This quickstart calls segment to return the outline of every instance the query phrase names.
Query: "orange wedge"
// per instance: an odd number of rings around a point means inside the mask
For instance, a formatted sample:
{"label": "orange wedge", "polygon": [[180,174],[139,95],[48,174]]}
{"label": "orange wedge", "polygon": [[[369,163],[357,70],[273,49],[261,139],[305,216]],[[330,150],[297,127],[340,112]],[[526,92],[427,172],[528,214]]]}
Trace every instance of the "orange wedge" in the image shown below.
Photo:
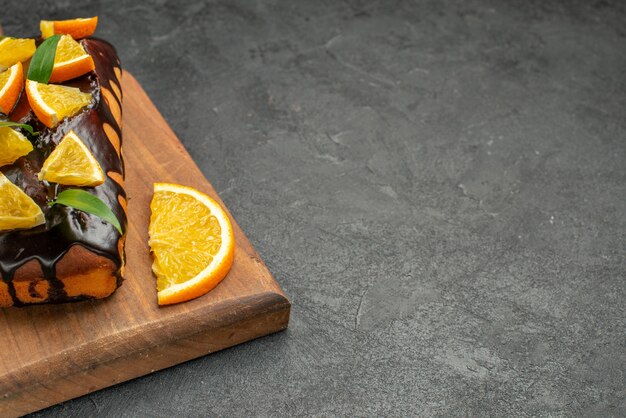
{"label": "orange wedge", "polygon": [[7,115],[12,111],[19,98],[22,91],[24,82],[22,62],[19,62],[12,66],[7,70],[1,73],[0,74],[0,113]]}
{"label": "orange wedge", "polygon": [[1,171],[0,173],[0,231],[31,228],[45,223],[44,215],[41,209],[27,194],[14,184],[9,181]]}
{"label": "orange wedge", "polygon": [[5,165],[12,164],[19,158],[30,153],[33,149],[32,143],[23,135],[19,132],[9,127],[0,127],[0,167]]}
{"label": "orange wedge", "polygon": [[104,183],[105,179],[104,173],[99,163],[89,149],[81,139],[74,131],[70,131],[63,138],[57,146],[44,162],[37,179],[60,184],[85,187],[95,187]]}
{"label": "orange wedge", "polygon": [[19,62],[23,62],[27,60],[35,53],[36,48],[35,39],[24,39],[7,37],[5,38],[0,38],[0,71],[4,70]]}
{"label": "orange wedge", "polygon": [[98,16],[88,18],[83,18],[55,21],[50,21],[42,20],[40,23],[40,27],[43,39],[46,39],[56,34],[66,34],[71,36],[75,39],[81,39],[92,35],[96,29],[98,21]]}
{"label": "orange wedge", "polygon": [[31,80],[27,80],[25,89],[29,104],[38,119],[45,125],[50,128],[55,128],[62,119],[75,115],[90,103],[92,96],[88,93],[83,93],[79,89],[65,86],[39,83]]}
{"label": "orange wedge", "polygon": [[152,269],[157,278],[158,302],[160,306],[191,300],[205,294],[215,287],[228,273],[234,261],[234,236],[229,217],[217,202],[206,195],[192,188],[174,184],[156,183],[151,204],[152,211],[149,228],[149,243],[154,259]]}
{"label": "orange wedge", "polygon": [[93,59],[88,53],[86,53],[83,47],[69,35],[63,35],[59,41],[57,47],[53,69],[49,81],[51,83],[58,83],[81,76],[93,70],[95,66]]}

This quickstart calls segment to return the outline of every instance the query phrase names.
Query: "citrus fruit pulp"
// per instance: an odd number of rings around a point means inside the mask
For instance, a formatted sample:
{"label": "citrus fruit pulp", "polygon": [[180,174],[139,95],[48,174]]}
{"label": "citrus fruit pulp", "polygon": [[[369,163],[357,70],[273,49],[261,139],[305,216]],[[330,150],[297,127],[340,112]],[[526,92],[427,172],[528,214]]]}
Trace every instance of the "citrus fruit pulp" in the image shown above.
{"label": "citrus fruit pulp", "polygon": [[93,70],[95,66],[93,59],[84,49],[80,44],[69,35],[63,35],[58,42],[52,72],[49,81],[51,83],[58,83],[72,79],[83,75]]}
{"label": "citrus fruit pulp", "polygon": [[42,35],[42,38],[46,39],[55,34],[66,34],[71,36],[75,39],[79,39],[90,36],[95,32],[98,21],[98,16],[88,18],[81,18],[65,20],[53,21],[42,20],[40,23],[40,27]]}
{"label": "citrus fruit pulp", "polygon": [[19,62],[23,62],[27,60],[35,53],[36,47],[34,39],[22,38],[15,38],[7,37],[0,40],[0,71],[8,68]]}
{"label": "citrus fruit pulp", "polygon": [[39,120],[45,125],[50,128],[57,126],[60,121],[66,117],[73,116],[90,103],[92,97],[91,94],[82,92],[77,88],[65,86],[39,83],[31,80],[26,80],[26,92],[30,106]]}
{"label": "citrus fruit pulp", "polygon": [[227,214],[215,200],[192,188],[175,184],[155,183],[151,206],[152,212],[149,229],[149,245],[154,256],[153,271],[157,278],[158,301],[161,306],[185,301],[201,296],[215,287],[226,276],[232,265],[234,258],[234,237],[232,227]]}
{"label": "citrus fruit pulp", "polygon": [[33,149],[32,143],[23,135],[19,132],[9,127],[0,127],[0,167],[10,164],[12,164],[19,158],[30,153]]}
{"label": "citrus fruit pulp", "polygon": [[57,146],[45,161],[38,176],[39,180],[44,180],[55,183],[67,185],[86,187],[94,187],[104,183],[105,179],[104,173],[99,163],[84,143],[76,134],[74,131],[70,131],[63,138]]}
{"label": "citrus fruit pulp", "polygon": [[23,88],[24,83],[23,68],[21,62],[18,62],[5,71],[0,73],[0,113],[7,115],[12,111],[19,98]]}
{"label": "citrus fruit pulp", "polygon": [[9,181],[7,177],[0,171],[0,231],[24,228],[31,228],[41,224],[45,223],[44,215],[40,207],[27,195],[18,187]]}

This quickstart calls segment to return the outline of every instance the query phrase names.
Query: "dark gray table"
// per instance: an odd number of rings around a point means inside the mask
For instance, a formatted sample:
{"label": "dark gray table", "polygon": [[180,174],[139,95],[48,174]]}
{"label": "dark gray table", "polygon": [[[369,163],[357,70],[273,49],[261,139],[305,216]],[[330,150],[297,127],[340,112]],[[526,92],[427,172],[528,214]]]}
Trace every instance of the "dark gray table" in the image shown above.
{"label": "dark gray table", "polygon": [[50,408],[38,416],[285,416],[576,415],[595,416],[626,415],[626,7],[623,1],[241,1],[201,2],[153,1],[51,2],[0,0],[1,20],[9,34],[31,35],[40,19],[100,15],[99,34],[116,45],[126,68],[137,77],[206,175],[210,179],[293,302],[291,326],[287,331]]}

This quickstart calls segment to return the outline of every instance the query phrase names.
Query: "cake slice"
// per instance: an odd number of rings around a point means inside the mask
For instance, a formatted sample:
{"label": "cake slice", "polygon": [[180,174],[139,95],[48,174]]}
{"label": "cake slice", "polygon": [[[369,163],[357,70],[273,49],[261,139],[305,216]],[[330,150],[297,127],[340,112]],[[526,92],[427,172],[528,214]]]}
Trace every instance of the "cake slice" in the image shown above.
{"label": "cake slice", "polygon": [[[9,117],[12,121],[28,124],[41,133],[31,139],[34,150],[11,164],[1,167],[0,171],[14,184],[27,194],[41,209],[45,218],[44,224],[32,228],[0,231],[0,307],[17,306],[41,303],[56,303],[108,297],[122,284],[124,265],[124,244],[127,226],[126,209],[126,195],[124,187],[124,167],[121,150],[122,136],[122,114],[121,65],[115,50],[108,42],[94,38],[80,40],[80,44],[92,58],[95,69],[88,74],[60,83],[64,86],[76,88],[91,95],[90,103],[76,114],[58,121],[56,126],[49,128],[37,117],[24,92]],[[121,224],[121,232],[99,217],[68,206],[49,205],[63,190],[78,187],[40,181],[38,175],[46,159],[65,136],[72,131],[83,141],[104,172],[104,183],[93,187],[79,187],[96,196],[110,208]]]}

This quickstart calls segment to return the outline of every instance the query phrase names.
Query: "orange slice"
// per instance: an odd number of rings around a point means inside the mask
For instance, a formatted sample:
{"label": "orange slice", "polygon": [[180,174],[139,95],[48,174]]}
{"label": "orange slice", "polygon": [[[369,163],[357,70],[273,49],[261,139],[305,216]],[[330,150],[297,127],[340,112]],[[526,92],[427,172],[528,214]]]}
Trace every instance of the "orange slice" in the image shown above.
{"label": "orange slice", "polygon": [[95,69],[95,65],[92,57],[86,52],[82,46],[69,35],[63,35],[59,41],[57,47],[53,69],[49,81],[51,83],[58,83],[81,76]]}
{"label": "orange slice", "polygon": [[5,165],[12,164],[19,158],[30,153],[33,149],[32,143],[23,135],[19,132],[9,127],[0,127],[0,167]]}
{"label": "orange slice", "polygon": [[57,34],[66,34],[71,36],[75,39],[81,39],[92,35],[96,29],[98,21],[98,16],[88,18],[83,18],[55,21],[50,21],[42,20],[40,23],[40,27],[43,39],[46,39],[51,36]]}
{"label": "orange slice", "polygon": [[76,114],[90,103],[92,96],[88,93],[83,93],[79,89],[66,86],[39,83],[31,80],[26,80],[26,92],[30,106],[40,121],[49,128],[54,128],[63,118],[72,116]]}
{"label": "orange slice", "polygon": [[234,236],[229,217],[217,202],[206,195],[192,188],[174,184],[156,183],[151,204],[152,211],[149,229],[149,243],[154,259],[152,269],[157,278],[158,302],[161,306],[194,299],[205,294],[219,284],[229,271],[234,259]]}
{"label": "orange slice", "polygon": [[14,65],[19,62],[23,62],[27,60],[35,53],[36,47],[34,39],[24,39],[7,37],[0,40],[0,71],[4,70]]}
{"label": "orange slice", "polygon": [[76,134],[74,131],[70,131],[63,138],[54,150],[45,161],[38,176],[40,181],[44,180],[50,182],[67,185],[86,187],[94,187],[104,183],[105,179],[104,173],[99,163],[84,143]]}
{"label": "orange slice", "polygon": [[31,228],[45,223],[45,219],[41,208],[27,195],[18,187],[9,181],[5,175],[0,172],[0,231]]}
{"label": "orange slice", "polygon": [[0,74],[0,113],[7,115],[12,111],[19,98],[23,88],[24,79],[23,74],[23,68],[21,62],[18,62],[5,71]]}

